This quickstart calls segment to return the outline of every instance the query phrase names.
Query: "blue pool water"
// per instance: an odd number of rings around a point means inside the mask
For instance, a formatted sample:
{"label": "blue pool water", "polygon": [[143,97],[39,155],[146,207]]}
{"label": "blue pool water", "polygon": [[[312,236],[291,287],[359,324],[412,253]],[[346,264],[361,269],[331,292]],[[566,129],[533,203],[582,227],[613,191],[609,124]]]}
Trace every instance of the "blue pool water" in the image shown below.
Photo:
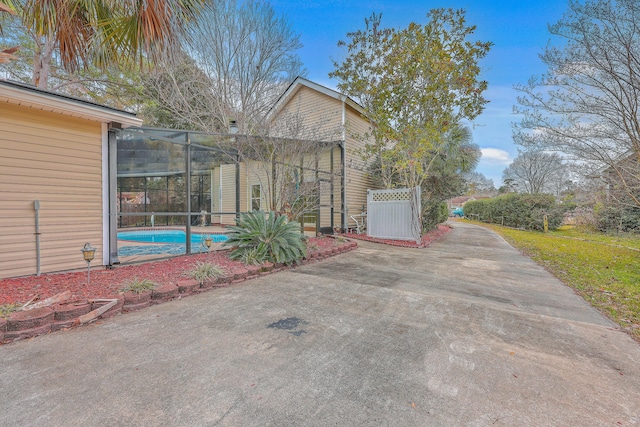
{"label": "blue pool water", "polygon": [[[118,233],[118,239],[130,242],[153,243],[166,243],[162,245],[128,246],[118,247],[118,256],[147,255],[155,255],[162,254],[177,255],[186,253],[186,233],[181,230],[145,230],[143,231],[126,231]],[[202,243],[206,236],[210,236],[214,242],[223,242],[227,240],[227,236],[219,234],[191,234],[191,246],[192,252],[206,252],[207,248]]]}

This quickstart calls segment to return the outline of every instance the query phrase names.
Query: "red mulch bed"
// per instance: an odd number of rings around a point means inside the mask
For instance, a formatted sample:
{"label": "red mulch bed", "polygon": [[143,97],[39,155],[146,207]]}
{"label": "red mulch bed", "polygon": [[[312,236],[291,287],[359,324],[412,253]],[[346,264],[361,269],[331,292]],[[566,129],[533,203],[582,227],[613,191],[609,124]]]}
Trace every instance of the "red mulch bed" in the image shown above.
{"label": "red mulch bed", "polygon": [[[38,301],[69,290],[72,295],[71,300],[75,300],[95,298],[107,298],[118,293],[132,278],[148,279],[163,285],[170,284],[176,284],[181,280],[185,280],[185,274],[199,262],[209,262],[224,268],[227,272],[245,266],[240,262],[229,259],[227,251],[219,251],[208,254],[186,255],[159,261],[151,261],[139,264],[116,267],[112,269],[92,270],[90,285],[87,284],[87,270],[64,273],[56,273],[16,278],[0,279],[0,305],[17,303],[23,304],[35,297]],[[333,246],[335,242],[334,238],[313,238],[309,241],[321,249]]]}
{"label": "red mulch bed", "polygon": [[349,233],[343,235],[345,237],[378,243],[388,244],[388,245],[411,248],[424,248],[429,246],[433,242],[441,237],[448,232],[452,228],[441,223],[436,229],[430,231],[423,236],[420,243],[416,243],[416,241],[396,240],[383,239],[366,236],[368,235]]}
{"label": "red mulch bed", "polygon": [[[39,277],[31,276],[18,278],[0,279],[0,305],[17,303],[23,304],[35,297],[38,301],[69,290],[73,300],[96,298],[106,298],[118,294],[121,288],[133,278],[148,279],[163,285],[175,284],[184,279],[187,272],[199,262],[210,262],[223,268],[228,271],[243,267],[242,262],[230,260],[227,251],[219,251],[208,254],[186,255],[159,261],[151,261],[139,264],[116,267],[112,269],[100,270],[95,269],[91,271],[91,280],[88,286],[86,270],[66,273],[43,274]],[[350,238],[410,248],[425,248],[451,229],[445,225],[440,225],[438,228],[427,233],[419,244],[414,241],[388,240],[373,238],[367,236],[348,233],[342,235]],[[336,243],[332,237],[310,238],[310,244],[315,244],[319,250],[332,246]]]}

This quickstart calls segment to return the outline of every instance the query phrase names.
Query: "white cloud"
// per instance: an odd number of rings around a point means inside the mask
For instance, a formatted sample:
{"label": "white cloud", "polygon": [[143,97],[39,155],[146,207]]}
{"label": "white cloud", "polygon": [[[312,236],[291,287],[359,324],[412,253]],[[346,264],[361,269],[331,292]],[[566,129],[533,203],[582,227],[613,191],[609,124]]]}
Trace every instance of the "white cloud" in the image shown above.
{"label": "white cloud", "polygon": [[501,149],[495,148],[482,148],[481,151],[482,154],[481,161],[482,162],[488,165],[509,165],[512,161],[510,154],[506,151]]}

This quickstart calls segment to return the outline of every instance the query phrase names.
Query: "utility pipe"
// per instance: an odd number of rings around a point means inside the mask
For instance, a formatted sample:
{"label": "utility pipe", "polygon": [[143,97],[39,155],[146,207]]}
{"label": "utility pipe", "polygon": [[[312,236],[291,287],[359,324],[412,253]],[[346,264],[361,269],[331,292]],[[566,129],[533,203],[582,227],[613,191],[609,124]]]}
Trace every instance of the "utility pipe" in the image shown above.
{"label": "utility pipe", "polygon": [[41,272],[40,257],[40,237],[39,214],[40,204],[39,200],[34,200],[35,220],[35,228],[36,250],[36,276],[40,276]]}

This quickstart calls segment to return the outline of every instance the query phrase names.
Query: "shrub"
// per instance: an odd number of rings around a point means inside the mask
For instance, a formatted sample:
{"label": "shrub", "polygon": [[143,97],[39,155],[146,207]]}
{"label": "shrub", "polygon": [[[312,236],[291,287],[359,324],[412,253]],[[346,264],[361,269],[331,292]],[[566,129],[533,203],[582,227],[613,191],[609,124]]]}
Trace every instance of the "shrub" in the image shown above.
{"label": "shrub", "polygon": [[223,245],[233,247],[230,258],[237,260],[248,260],[261,263],[267,261],[275,263],[286,263],[299,262],[306,254],[306,247],[300,224],[296,221],[287,222],[287,216],[276,216],[273,211],[266,214],[261,211],[255,211],[241,214],[236,226],[226,227],[226,233],[229,238]]}
{"label": "shrub", "polygon": [[206,281],[209,279],[216,279],[225,275],[225,270],[218,266],[210,263],[204,262],[198,262],[194,268],[187,273],[188,277],[189,277],[197,281],[202,285]]}
{"label": "shrub", "polygon": [[446,202],[437,201],[439,202],[428,201],[428,202],[423,203],[422,226],[424,232],[429,231],[435,228],[440,224],[448,220],[448,214],[449,216],[448,208]]}
{"label": "shrub", "polygon": [[512,193],[491,199],[471,201],[465,204],[464,213],[466,217],[490,223],[502,224],[506,226],[535,230],[543,230],[543,217],[547,216],[549,230],[553,230],[560,226],[563,220],[564,210],[562,206],[557,204],[554,196],[546,194],[520,194]]}
{"label": "shrub", "polygon": [[636,233],[640,232],[640,209],[628,207],[603,206],[599,206],[595,209],[596,223],[596,227],[599,231],[608,232],[631,232]]}
{"label": "shrub", "polygon": [[145,291],[154,289],[157,285],[156,283],[148,279],[139,279],[136,277],[129,281],[125,285],[121,290],[124,292],[130,292],[141,293]]}

